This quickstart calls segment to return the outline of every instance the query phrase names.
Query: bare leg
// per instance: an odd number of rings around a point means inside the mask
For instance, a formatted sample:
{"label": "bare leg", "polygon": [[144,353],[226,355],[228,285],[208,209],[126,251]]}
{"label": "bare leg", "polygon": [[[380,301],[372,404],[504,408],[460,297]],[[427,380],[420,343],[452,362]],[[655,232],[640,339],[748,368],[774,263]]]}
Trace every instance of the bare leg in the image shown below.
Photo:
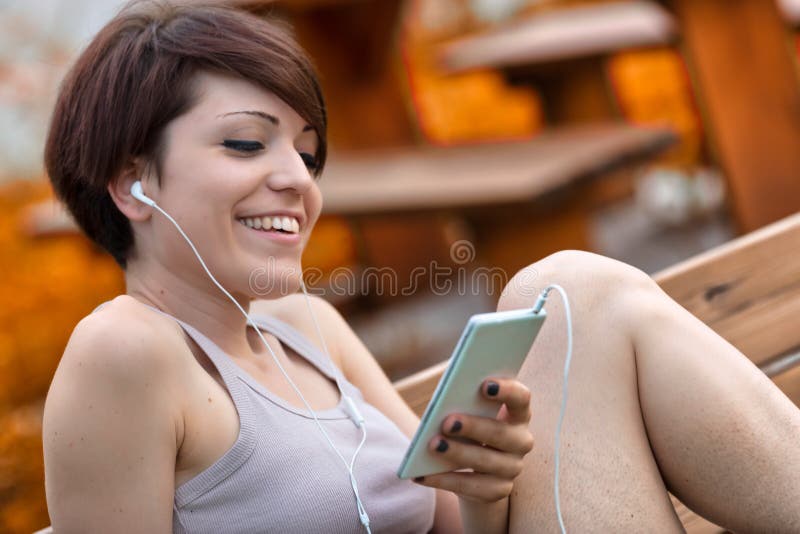
{"label": "bare leg", "polygon": [[[508,309],[532,306],[538,292],[551,282],[563,285],[571,301],[575,333],[573,361],[569,379],[569,397],[561,444],[561,502],[565,525],[574,532],[674,532],[682,529],[667,496],[668,489],[699,514],[734,531],[800,532],[800,411],[748,359],[668,297],[644,273],[619,262],[588,253],[568,251],[551,256],[519,272],[506,288],[498,307]],[[546,309],[549,316],[520,374],[533,393],[532,428],[536,442],[511,498],[511,528],[513,532],[552,531],[558,530],[553,495],[553,440],[561,394],[566,339],[563,307],[557,294],[551,293]]]}

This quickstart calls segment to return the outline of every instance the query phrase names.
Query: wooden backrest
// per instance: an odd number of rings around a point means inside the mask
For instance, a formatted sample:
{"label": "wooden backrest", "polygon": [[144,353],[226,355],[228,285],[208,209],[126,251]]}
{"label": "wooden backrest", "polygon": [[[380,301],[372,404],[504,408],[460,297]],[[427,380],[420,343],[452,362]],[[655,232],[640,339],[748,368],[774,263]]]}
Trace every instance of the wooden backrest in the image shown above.
{"label": "wooden backrest", "polygon": [[[796,214],[750,234],[738,238],[656,274],[654,278],[670,296],[739,349],[771,376],[782,389],[797,403],[800,399],[800,358],[797,351],[800,346],[800,327],[796,325],[800,312],[800,214]],[[443,362],[394,383],[396,389],[417,414],[423,412],[448,362]]]}
{"label": "wooden backrest", "polygon": [[654,278],[670,296],[739,349],[755,363],[762,367],[777,358],[800,347],[800,329],[797,325],[797,318],[800,314],[800,214],[796,214],[720,246],[659,273]]}

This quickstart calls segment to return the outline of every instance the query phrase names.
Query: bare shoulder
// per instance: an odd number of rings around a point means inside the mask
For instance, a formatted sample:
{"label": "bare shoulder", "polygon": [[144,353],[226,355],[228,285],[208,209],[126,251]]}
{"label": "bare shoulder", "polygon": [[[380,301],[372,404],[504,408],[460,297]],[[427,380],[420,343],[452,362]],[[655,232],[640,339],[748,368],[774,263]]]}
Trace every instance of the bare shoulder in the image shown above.
{"label": "bare shoulder", "polygon": [[[76,531],[130,531],[130,525],[146,522],[146,531],[166,531],[171,525],[175,457],[182,437],[181,354],[190,354],[179,329],[130,297],[116,299],[81,321],[74,330],[48,391],[43,418],[43,439],[48,507],[55,530]],[[124,510],[115,503],[128,503]]]}
{"label": "bare shoulder", "polygon": [[[179,392],[183,355],[191,355],[178,325],[166,320],[131,297],[120,296],[80,321],[73,331],[50,386],[45,405],[45,426],[57,417],[68,422],[70,417],[80,417],[81,413],[72,411],[73,404],[85,399],[108,400],[120,405],[127,401],[140,406],[144,398],[152,399],[170,391],[173,395]],[[176,412],[178,403],[174,403]]]}
{"label": "bare shoulder", "polygon": [[131,297],[124,295],[116,298],[78,323],[71,336],[54,379],[57,380],[62,369],[69,368],[77,372],[103,375],[108,379],[127,381],[151,377],[160,377],[168,379],[177,365],[178,359],[171,355],[175,348],[185,344],[179,327],[172,322],[168,321]]}
{"label": "bare shoulder", "polygon": [[342,361],[341,357],[343,344],[352,332],[345,320],[335,307],[320,297],[313,295],[308,296],[309,300],[307,304],[303,293],[297,293],[273,300],[267,301],[263,300],[255,301],[250,305],[252,313],[269,315],[289,324],[304,335],[322,350],[321,342],[314,323],[308,309],[310,305],[335,364],[342,369]]}

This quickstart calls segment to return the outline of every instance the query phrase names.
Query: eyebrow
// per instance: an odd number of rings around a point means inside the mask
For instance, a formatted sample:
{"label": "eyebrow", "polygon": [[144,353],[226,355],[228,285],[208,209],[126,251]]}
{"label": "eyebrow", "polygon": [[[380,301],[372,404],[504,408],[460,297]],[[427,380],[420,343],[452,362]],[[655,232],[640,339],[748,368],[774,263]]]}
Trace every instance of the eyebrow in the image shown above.
{"label": "eyebrow", "polygon": [[[233,115],[242,114],[256,116],[264,119],[276,126],[280,126],[280,120],[276,116],[257,110],[244,110],[240,111],[229,112],[220,115],[216,118],[221,118]],[[309,131],[315,129],[310,125],[306,125],[302,131],[304,132]]]}

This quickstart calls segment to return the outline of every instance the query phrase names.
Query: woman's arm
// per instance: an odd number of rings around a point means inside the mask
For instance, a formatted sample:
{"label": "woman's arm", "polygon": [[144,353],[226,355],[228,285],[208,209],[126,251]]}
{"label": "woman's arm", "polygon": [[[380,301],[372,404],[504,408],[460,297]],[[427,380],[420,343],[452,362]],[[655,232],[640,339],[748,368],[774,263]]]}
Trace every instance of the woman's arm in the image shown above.
{"label": "woman's arm", "polygon": [[60,534],[76,532],[142,532],[163,533],[172,532],[172,515],[175,460],[182,433],[182,417],[175,396],[178,389],[174,360],[164,349],[163,336],[156,336],[152,328],[140,321],[120,321],[113,310],[103,310],[84,319],[75,329],[55,374],[45,403],[43,429],[47,503],[54,531]]}

